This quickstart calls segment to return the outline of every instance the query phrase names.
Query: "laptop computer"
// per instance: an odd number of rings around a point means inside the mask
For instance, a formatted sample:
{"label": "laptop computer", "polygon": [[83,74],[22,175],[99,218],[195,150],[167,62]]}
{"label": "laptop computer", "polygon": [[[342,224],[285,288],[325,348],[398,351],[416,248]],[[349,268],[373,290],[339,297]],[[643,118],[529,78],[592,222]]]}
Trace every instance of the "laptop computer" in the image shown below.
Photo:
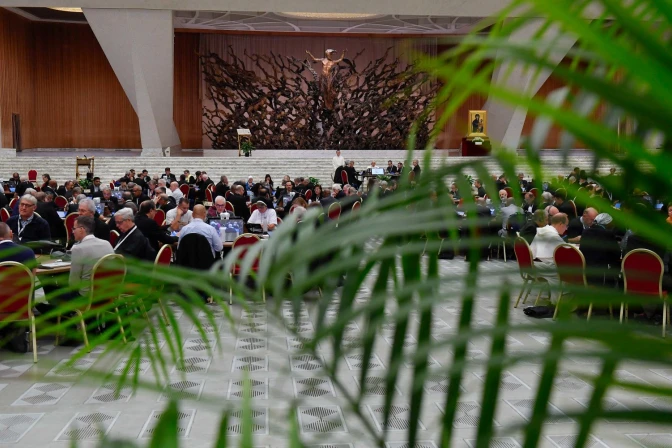
{"label": "laptop computer", "polygon": [[233,242],[239,236],[244,233],[244,220],[241,218],[231,218],[228,220],[222,220],[218,218],[209,218],[208,223],[218,231],[223,242]]}
{"label": "laptop computer", "polygon": [[262,235],[264,232],[261,224],[248,223],[247,226],[248,231],[253,234]]}
{"label": "laptop computer", "polygon": [[68,212],[64,211],[58,210],[57,213],[60,218],[63,219],[66,217],[67,213]]}
{"label": "laptop computer", "polygon": [[380,167],[376,167],[371,169],[371,174],[374,175],[384,175],[384,168]]}

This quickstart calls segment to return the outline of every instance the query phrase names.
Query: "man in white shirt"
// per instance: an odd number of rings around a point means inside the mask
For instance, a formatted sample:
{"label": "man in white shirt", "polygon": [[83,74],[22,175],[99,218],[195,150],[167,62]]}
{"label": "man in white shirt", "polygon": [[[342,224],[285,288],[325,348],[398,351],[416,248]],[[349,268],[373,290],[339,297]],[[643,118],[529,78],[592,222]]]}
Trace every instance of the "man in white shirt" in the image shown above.
{"label": "man in white shirt", "polygon": [[555,304],[559,295],[558,289],[559,283],[559,279],[556,266],[553,257],[554,252],[557,247],[564,243],[562,236],[568,228],[568,218],[566,214],[562,213],[557,213],[550,220],[551,224],[537,229],[537,233],[530,246],[536,267],[540,276],[546,279],[554,290],[551,296],[551,302]]}
{"label": "man in white shirt", "polygon": [[224,248],[219,234],[215,228],[205,223],[204,220],[206,217],[206,208],[202,205],[195,205],[193,213],[193,218],[190,223],[182,229],[178,242],[178,249],[180,243],[185,236],[189,234],[194,233],[204,236],[210,244],[213,256],[215,256],[216,252],[220,252]]}
{"label": "man in white shirt", "polygon": [[267,225],[267,230],[274,231],[277,225],[277,217],[276,213],[274,209],[269,209],[264,201],[256,201],[257,208],[251,215],[249,221],[248,219],[248,224],[258,224],[262,226]]}
{"label": "man in white shirt", "polygon": [[178,202],[177,207],[167,212],[166,217],[166,224],[169,225],[170,229],[174,231],[178,232],[187,225],[192,222],[192,211],[189,210],[189,203],[188,199],[183,197]]}
{"label": "man in white shirt", "polygon": [[170,194],[175,200],[177,202],[184,196],[182,192],[179,187],[179,184],[176,182],[171,182],[170,187],[169,187],[171,192]]}
{"label": "man in white shirt", "polygon": [[340,150],[336,150],[336,154],[332,159],[332,165],[334,169],[334,170],[345,165],[345,162],[344,157],[341,156],[341,152]]}

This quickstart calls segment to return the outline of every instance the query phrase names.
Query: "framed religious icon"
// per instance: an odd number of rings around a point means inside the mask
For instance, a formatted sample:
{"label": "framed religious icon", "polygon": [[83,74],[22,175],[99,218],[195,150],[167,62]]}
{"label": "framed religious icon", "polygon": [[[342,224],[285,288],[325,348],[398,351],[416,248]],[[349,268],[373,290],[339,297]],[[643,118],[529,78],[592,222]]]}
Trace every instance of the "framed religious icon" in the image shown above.
{"label": "framed religious icon", "polygon": [[487,135],[487,111],[483,110],[469,110],[469,128],[468,137],[483,137]]}

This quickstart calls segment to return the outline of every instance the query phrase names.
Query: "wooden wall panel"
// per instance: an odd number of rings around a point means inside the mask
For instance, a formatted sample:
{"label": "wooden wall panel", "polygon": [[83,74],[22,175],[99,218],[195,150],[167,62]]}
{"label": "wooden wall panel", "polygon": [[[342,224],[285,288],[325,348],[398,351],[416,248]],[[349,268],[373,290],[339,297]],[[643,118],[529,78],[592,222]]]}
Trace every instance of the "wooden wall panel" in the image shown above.
{"label": "wooden wall panel", "polygon": [[176,33],[174,41],[174,110],[173,117],[183,149],[194,149],[202,147],[202,101],[200,93],[200,75],[198,54],[200,35],[191,33]]}
{"label": "wooden wall panel", "polygon": [[35,52],[34,115],[31,125],[34,134],[33,147],[80,148],[140,148],[140,135],[137,117],[92,31],[89,26],[57,23],[34,23]]}
{"label": "wooden wall panel", "polygon": [[22,142],[24,148],[31,146],[31,134],[29,125],[31,121],[33,100],[32,85],[33,76],[31,67],[33,50],[32,45],[31,22],[23,18],[0,7],[0,147],[13,147],[12,130],[12,113],[20,114],[22,125]]}

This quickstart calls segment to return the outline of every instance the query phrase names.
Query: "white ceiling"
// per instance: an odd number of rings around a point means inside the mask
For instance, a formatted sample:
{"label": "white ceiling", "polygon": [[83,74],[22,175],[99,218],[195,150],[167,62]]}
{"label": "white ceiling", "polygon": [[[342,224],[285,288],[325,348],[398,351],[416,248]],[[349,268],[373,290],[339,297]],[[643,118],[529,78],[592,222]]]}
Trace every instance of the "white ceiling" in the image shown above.
{"label": "white ceiling", "polygon": [[483,18],[477,17],[449,17],[406,15],[382,15],[362,20],[310,20],[291,18],[283,15],[270,12],[243,12],[175,11],[175,27],[197,29],[274,32],[304,32],[349,33],[402,34],[435,34],[464,33]]}

